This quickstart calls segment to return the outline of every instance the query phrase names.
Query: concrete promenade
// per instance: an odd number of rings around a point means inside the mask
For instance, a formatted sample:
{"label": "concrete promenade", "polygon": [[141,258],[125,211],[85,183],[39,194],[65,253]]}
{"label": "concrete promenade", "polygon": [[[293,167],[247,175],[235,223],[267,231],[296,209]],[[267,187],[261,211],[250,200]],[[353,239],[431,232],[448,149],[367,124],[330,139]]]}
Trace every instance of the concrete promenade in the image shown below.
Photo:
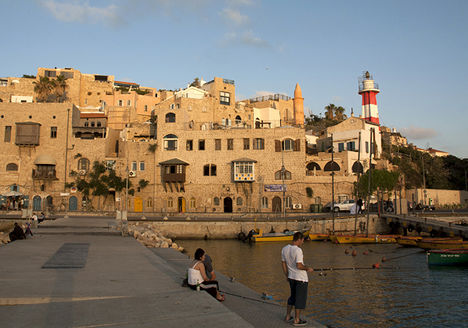
{"label": "concrete promenade", "polygon": [[[130,237],[123,237],[112,228],[116,223],[114,219],[94,217],[74,217],[45,222],[33,230],[34,236],[24,240],[19,240],[0,247],[0,327],[74,327],[78,328],[105,327],[191,327],[195,326],[220,327],[288,327],[292,325],[283,322],[285,308],[272,301],[263,301],[259,294],[237,282],[231,282],[218,272],[221,289],[227,293],[225,302],[220,303],[205,292],[198,292],[180,286],[189,261],[187,256],[171,249],[148,249]],[[309,322],[309,327],[325,327],[315,322]]]}

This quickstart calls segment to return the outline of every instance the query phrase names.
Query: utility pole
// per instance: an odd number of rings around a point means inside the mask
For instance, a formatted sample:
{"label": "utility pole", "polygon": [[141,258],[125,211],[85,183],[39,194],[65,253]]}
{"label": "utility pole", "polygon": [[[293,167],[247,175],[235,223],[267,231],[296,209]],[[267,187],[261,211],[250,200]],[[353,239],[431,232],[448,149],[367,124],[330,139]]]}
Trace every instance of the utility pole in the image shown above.
{"label": "utility pole", "polygon": [[286,210],[285,195],[285,185],[284,181],[285,175],[284,156],[283,147],[284,149],[284,141],[281,141],[281,147],[282,165],[281,169],[282,187],[282,209],[283,219],[285,219]]}
{"label": "utility pole", "polygon": [[360,160],[361,142],[361,132],[359,132],[358,145],[358,159],[357,163],[359,164],[358,167],[356,187],[356,194],[355,207],[356,209],[354,227],[354,235],[358,234],[357,233],[357,223],[358,211],[360,208],[358,210],[358,207],[357,203],[359,198],[358,191],[359,180],[361,172]]}
{"label": "utility pole", "polygon": [[426,205],[426,193],[427,195],[426,186],[425,174],[424,161],[424,156],[422,153],[421,157],[422,163],[422,169],[423,187],[423,205]]}
{"label": "utility pole", "polygon": [[331,164],[332,174],[331,172],[332,178],[332,201],[331,205],[332,217],[332,231],[334,235],[335,233],[335,218],[334,199],[334,174],[335,176],[334,167],[334,151],[333,138],[333,134],[331,134]]}
{"label": "utility pole", "polygon": [[67,108],[67,121],[66,136],[66,142],[65,155],[64,180],[64,186],[63,190],[65,194],[66,189],[67,179],[67,168],[68,150],[69,150],[68,146],[69,122],[69,118],[70,108]]}
{"label": "utility pole", "polygon": [[371,188],[372,168],[372,163],[373,143],[373,134],[375,133],[373,128],[371,128],[370,131],[370,139],[369,156],[368,185],[367,206],[367,212],[366,233],[366,237],[368,237],[369,233],[370,210],[370,196]]}

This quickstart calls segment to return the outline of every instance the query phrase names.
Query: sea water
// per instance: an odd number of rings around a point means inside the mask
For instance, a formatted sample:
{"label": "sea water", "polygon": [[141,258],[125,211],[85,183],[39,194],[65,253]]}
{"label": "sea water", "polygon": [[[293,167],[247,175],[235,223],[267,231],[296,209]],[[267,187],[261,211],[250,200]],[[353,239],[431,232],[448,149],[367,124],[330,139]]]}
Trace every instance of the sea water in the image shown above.
{"label": "sea water", "polygon": [[[303,246],[305,264],[314,268],[362,268],[354,270],[319,271],[309,274],[309,294],[305,316],[334,327],[468,327],[468,269],[455,267],[431,268],[427,265],[425,252],[417,248],[404,248],[397,245],[336,245],[329,242],[318,242],[306,241]],[[191,257],[198,246],[205,249],[212,258],[216,270],[261,293],[266,293],[285,305],[289,294],[289,288],[281,268],[281,248],[289,242],[244,243],[236,240],[215,241],[211,240],[185,240],[176,241],[183,246]],[[380,269],[372,269],[372,264],[380,263]],[[350,255],[356,249],[357,256]],[[385,256],[386,262],[381,261]]]}

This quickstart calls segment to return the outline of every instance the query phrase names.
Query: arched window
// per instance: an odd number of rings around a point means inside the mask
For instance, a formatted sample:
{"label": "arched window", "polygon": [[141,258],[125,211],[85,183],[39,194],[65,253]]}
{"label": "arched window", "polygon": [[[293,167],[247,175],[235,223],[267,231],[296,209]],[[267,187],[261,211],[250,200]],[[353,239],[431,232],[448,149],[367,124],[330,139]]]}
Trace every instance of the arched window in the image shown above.
{"label": "arched window", "polygon": [[235,118],[235,122],[237,126],[238,125],[242,123],[242,120],[240,116],[238,114]]}
{"label": "arched window", "polygon": [[261,207],[264,208],[268,208],[268,198],[266,197],[262,197],[261,202]]}
{"label": "arched window", "polygon": [[243,199],[240,197],[238,197],[236,201],[237,206],[242,206],[243,204]]}
{"label": "arched window", "polygon": [[282,141],[282,147],[283,151],[293,151],[294,149],[294,140],[290,139],[286,139]]}
{"label": "arched window", "polygon": [[306,169],[306,175],[314,175],[314,172],[317,171],[321,170],[321,167],[315,162],[311,162],[307,164]]}
{"label": "arched window", "polygon": [[7,163],[6,170],[7,171],[18,171],[18,165],[14,163],[9,163],[8,165]]}
{"label": "arched window", "polygon": [[80,170],[89,171],[90,165],[90,161],[86,158],[80,158],[78,162],[78,170]]}
{"label": "arched window", "polygon": [[340,167],[335,161],[331,161],[327,163],[324,168],[324,171],[340,171]]}
{"label": "arched window", "polygon": [[361,173],[362,175],[363,171],[363,165],[359,162],[357,161],[353,164],[352,168],[352,172],[355,173]]}
{"label": "arched window", "polygon": [[165,117],[165,122],[168,123],[172,123],[176,122],[176,117],[175,113],[170,113],[172,112],[168,113],[167,113]]}
{"label": "arched window", "polygon": [[195,209],[196,207],[196,202],[195,198],[192,197],[190,200],[190,208]]}
{"label": "arched window", "polygon": [[[287,170],[284,170],[284,180],[291,180],[292,178],[291,172]],[[281,180],[283,179],[282,174],[282,170],[279,170],[275,172],[275,180]]]}
{"label": "arched window", "polygon": [[220,199],[217,197],[215,197],[214,200],[214,202],[213,202],[215,206],[219,206],[220,203]]}
{"label": "arched window", "polygon": [[97,123],[97,127],[101,127],[101,122],[99,120]]}
{"label": "arched window", "polygon": [[173,200],[170,196],[167,200],[167,206],[168,208],[172,208],[174,204],[173,201]]}
{"label": "arched window", "polygon": [[176,135],[172,134],[167,134],[169,135],[164,136],[164,149],[167,150],[177,150],[178,144],[178,138]]}

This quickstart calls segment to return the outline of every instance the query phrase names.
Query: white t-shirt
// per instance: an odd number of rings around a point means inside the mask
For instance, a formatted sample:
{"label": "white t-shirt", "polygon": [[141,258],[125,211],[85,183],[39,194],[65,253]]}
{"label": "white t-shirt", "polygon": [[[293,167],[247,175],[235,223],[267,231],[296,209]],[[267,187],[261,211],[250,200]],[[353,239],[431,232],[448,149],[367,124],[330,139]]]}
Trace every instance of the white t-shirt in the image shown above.
{"label": "white t-shirt", "polygon": [[282,248],[282,261],[286,262],[288,270],[288,278],[299,281],[308,282],[308,276],[306,270],[301,270],[296,267],[297,262],[303,264],[303,253],[300,247],[293,245],[289,244]]}

